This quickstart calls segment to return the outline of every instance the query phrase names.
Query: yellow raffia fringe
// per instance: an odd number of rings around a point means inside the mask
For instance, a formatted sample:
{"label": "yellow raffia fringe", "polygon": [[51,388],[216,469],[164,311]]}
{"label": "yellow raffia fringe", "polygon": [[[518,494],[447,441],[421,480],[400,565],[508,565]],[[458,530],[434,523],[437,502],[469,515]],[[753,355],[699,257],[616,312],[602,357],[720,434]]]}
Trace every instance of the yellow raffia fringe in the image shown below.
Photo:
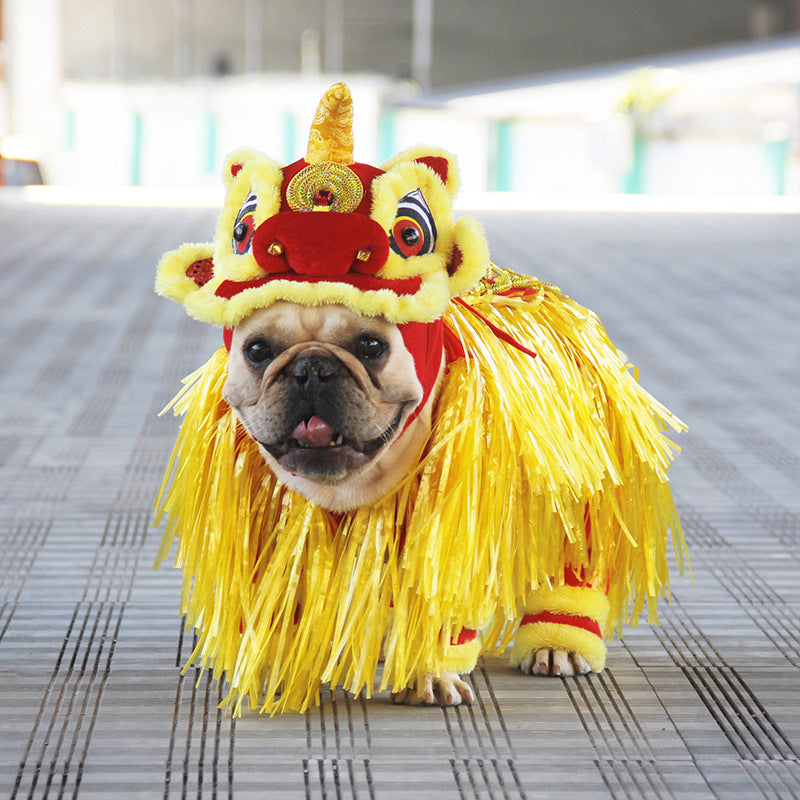
{"label": "yellow raffia fringe", "polygon": [[[184,570],[182,609],[199,638],[192,660],[230,682],[229,705],[239,714],[244,699],[265,713],[308,709],[324,682],[371,695],[378,673],[383,638],[385,659],[378,690],[403,688],[425,672],[438,672],[455,656],[449,643],[462,629],[494,621],[482,639],[484,651],[505,647],[513,637],[515,617],[537,587],[561,585],[565,564],[584,571],[594,586],[609,585],[609,631],[635,621],[646,604],[653,622],[657,598],[668,593],[667,543],[670,536],[682,570],[685,546],[665,475],[675,447],[663,434],[668,424],[678,431],[684,426],[637,384],[595,316],[548,285],[527,278],[513,297],[479,290],[450,305],[444,319],[469,356],[449,365],[434,412],[434,426],[420,466],[394,492],[373,506],[335,517],[279,484],[221,396],[228,356],[222,348],[190,378],[172,406],[184,419],[157,505],[157,521],[167,515],[159,563],[178,539],[176,564]],[[485,319],[537,353],[535,359],[495,336]]]}

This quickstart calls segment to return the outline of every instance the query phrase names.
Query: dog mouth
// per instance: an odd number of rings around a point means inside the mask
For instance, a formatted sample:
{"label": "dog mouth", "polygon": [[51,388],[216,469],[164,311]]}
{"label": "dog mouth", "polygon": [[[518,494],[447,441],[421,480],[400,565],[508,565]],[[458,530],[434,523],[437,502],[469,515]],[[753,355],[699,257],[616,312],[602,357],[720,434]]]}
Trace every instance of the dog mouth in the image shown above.
{"label": "dog mouth", "polygon": [[320,417],[315,415],[298,423],[289,438],[278,443],[258,442],[283,467],[291,472],[323,479],[346,474],[365,465],[386,445],[391,441],[401,422],[403,411],[403,406],[387,428],[376,437],[368,440],[357,440],[345,436]]}

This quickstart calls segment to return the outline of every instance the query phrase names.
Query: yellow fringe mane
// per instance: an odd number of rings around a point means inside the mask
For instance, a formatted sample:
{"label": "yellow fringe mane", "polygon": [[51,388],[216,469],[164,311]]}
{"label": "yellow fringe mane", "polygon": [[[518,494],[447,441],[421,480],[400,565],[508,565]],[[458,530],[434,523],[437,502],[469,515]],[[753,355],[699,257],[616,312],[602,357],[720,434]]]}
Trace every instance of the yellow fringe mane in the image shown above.
{"label": "yellow fringe mane", "polygon": [[[171,406],[185,416],[157,504],[157,521],[167,516],[159,563],[178,539],[177,563],[184,571],[182,610],[199,635],[193,659],[230,683],[228,702],[238,714],[244,699],[263,712],[302,711],[317,701],[323,682],[371,695],[384,657],[379,690],[404,688],[424,672],[441,669],[461,628],[491,625],[484,634],[483,651],[503,649],[512,639],[517,617],[535,588],[562,584],[565,564],[583,570],[595,586],[608,586],[611,609],[608,631],[635,621],[646,604],[653,622],[657,598],[668,593],[667,542],[671,534],[678,563],[683,569],[684,545],[666,475],[675,447],[664,435],[667,425],[679,431],[685,426],[639,386],[595,316],[554,288],[531,279],[515,279],[511,294],[494,294],[485,287],[450,304],[444,320],[469,356],[448,366],[436,404],[432,433],[421,464],[394,492],[373,506],[334,516],[281,485],[267,469],[256,446],[221,396],[228,362],[224,347],[188,379]],[[496,337],[486,320],[538,354],[536,359]]]}

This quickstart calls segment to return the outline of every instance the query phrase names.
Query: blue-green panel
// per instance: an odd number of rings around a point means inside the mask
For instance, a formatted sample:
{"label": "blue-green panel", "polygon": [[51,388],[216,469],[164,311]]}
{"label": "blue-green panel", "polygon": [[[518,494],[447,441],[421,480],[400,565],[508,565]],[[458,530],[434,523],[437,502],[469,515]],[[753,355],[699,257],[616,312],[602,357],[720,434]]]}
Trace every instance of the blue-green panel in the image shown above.
{"label": "blue-green panel", "polygon": [[493,156],[490,162],[489,189],[496,191],[511,191],[513,187],[513,132],[514,124],[512,120],[499,120],[493,123],[492,133],[493,147]]}
{"label": "blue-green panel", "polygon": [[377,143],[378,153],[378,162],[382,163],[392,157],[396,152],[395,117],[394,111],[385,109],[380,112],[378,120],[378,139]]}
{"label": "blue-green panel", "polygon": [[292,163],[305,153],[299,153],[296,141],[297,137],[297,122],[295,116],[291,111],[284,109],[283,114],[284,163],[288,164]]}
{"label": "blue-green panel", "polygon": [[204,149],[205,153],[204,164],[204,170],[208,173],[214,173],[218,168],[218,127],[216,115],[212,110],[205,111],[205,138]]}
{"label": "blue-green panel", "polygon": [[137,186],[141,185],[142,171],[142,165],[144,142],[144,122],[142,112],[135,112],[133,116],[133,128],[131,154],[130,175],[130,182],[132,186]]}

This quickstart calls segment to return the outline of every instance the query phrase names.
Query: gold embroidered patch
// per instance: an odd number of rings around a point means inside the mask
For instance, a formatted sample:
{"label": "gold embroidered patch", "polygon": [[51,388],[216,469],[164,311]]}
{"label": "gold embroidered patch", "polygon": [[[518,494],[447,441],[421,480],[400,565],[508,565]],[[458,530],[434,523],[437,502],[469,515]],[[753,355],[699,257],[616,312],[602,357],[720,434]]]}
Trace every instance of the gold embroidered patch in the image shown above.
{"label": "gold embroidered patch", "polygon": [[310,211],[321,209],[346,213],[354,211],[358,206],[363,196],[363,186],[357,175],[346,166],[329,161],[309,165],[296,174],[290,182],[286,192],[287,202],[293,211]]}

